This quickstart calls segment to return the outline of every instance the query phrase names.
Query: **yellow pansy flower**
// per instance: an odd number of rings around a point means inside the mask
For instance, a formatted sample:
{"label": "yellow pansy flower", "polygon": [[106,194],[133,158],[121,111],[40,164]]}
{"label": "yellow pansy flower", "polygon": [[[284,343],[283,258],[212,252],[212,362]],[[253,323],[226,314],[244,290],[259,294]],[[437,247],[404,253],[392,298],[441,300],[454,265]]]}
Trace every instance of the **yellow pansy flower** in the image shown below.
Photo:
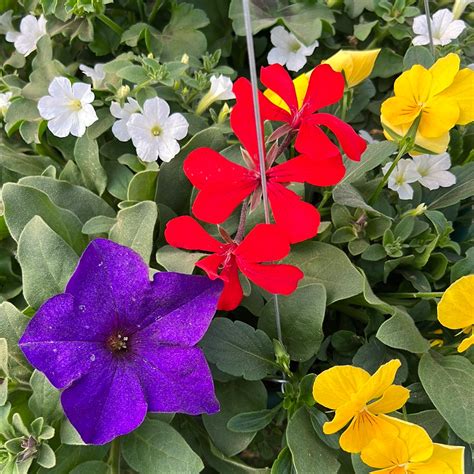
{"label": "yellow pansy flower", "polygon": [[381,109],[381,122],[385,129],[387,138],[395,140],[405,135],[408,130],[421,113],[421,116],[417,131],[416,143],[421,148],[421,152],[429,151],[438,154],[446,150],[449,140],[449,130],[457,124],[464,125],[474,120],[474,71],[467,68],[460,70],[460,59],[458,55],[451,53],[446,56],[437,60],[431,68],[427,69],[420,65],[415,65],[396,79],[394,86],[394,96],[383,102]]}
{"label": "yellow pansy flower", "polygon": [[[372,71],[377,57],[381,49],[373,49],[375,50],[360,51],[341,50],[337,53],[326,60],[322,61],[321,64],[329,64],[335,72],[344,72],[345,79],[348,87],[351,88],[368,78]],[[312,71],[300,75],[293,80],[298,101],[298,106],[301,107],[308,88],[309,81]],[[274,92],[268,89],[263,93],[270,101],[279,107],[289,112],[287,104]]]}
{"label": "yellow pansy flower", "polygon": [[424,429],[414,424],[391,418],[390,420],[399,430],[396,436],[390,435],[377,439],[372,440],[361,452],[361,460],[370,467],[378,468],[370,474],[446,474],[464,474],[464,447],[451,446],[433,443]]}
{"label": "yellow pansy flower", "polygon": [[341,50],[326,60],[322,61],[322,63],[328,64],[336,71],[344,73],[345,79],[348,87],[350,88],[354,87],[369,77],[373,69],[376,60],[381,49],[374,49],[372,50],[363,51],[355,50]]}
{"label": "yellow pansy flower", "polygon": [[381,414],[390,413],[402,407],[406,402],[409,396],[409,390],[401,386],[392,384],[396,373],[401,364],[398,359],[394,359],[380,367],[372,376],[363,369],[352,366],[337,366],[324,371],[316,377],[313,387],[313,395],[316,402],[328,408],[335,410],[335,415],[332,421],[324,423],[323,430],[326,435],[335,433],[350,423],[348,427],[340,437],[340,444],[342,449],[348,452],[355,453],[360,452],[373,438],[382,437],[389,434],[396,435],[399,430]]}
{"label": "yellow pansy flower", "polygon": [[458,348],[459,353],[465,351],[474,344],[474,302],[473,298],[474,290],[474,275],[468,275],[457,280],[452,284],[448,288],[444,293],[438,305],[438,320],[444,326],[450,329],[460,329],[463,333],[471,335],[461,342]]}

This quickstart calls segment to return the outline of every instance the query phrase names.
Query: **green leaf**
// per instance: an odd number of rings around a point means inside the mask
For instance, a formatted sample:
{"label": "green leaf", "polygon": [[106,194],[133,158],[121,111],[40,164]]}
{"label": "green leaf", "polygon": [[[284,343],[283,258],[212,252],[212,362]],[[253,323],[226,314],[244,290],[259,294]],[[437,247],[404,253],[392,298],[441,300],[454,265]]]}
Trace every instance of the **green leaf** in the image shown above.
{"label": "green leaf", "polygon": [[413,66],[417,64],[422,66],[428,69],[433,65],[434,61],[433,56],[427,47],[421,46],[411,46],[406,52],[403,60],[403,64],[404,70],[408,70]]}
{"label": "green leaf", "polygon": [[365,23],[361,23],[354,25],[354,35],[357,39],[361,41],[365,41],[369,36],[374,26],[378,24],[378,20],[373,20],[375,21]]}
{"label": "green leaf", "polygon": [[386,161],[388,157],[392,155],[397,149],[397,143],[390,141],[383,141],[369,144],[366,150],[362,156],[360,162],[348,161],[346,163],[346,172],[344,177],[340,184],[345,183],[352,183],[364,177],[367,172],[372,170]]}
{"label": "green leaf", "polygon": [[414,353],[426,353],[430,348],[430,344],[421,334],[409,314],[397,307],[395,314],[381,325],[377,332],[376,337],[387,346],[398,349],[402,349]]}
{"label": "green leaf", "polygon": [[74,250],[39,217],[35,216],[24,228],[18,242],[18,258],[22,269],[23,281],[23,290],[25,299],[30,306],[36,309],[48,299],[64,291],[66,284],[77,265],[78,257]]}
{"label": "green leaf", "polygon": [[[326,306],[326,291],[324,285],[317,283],[313,283],[305,286],[300,286],[291,296],[280,296],[278,300],[280,312],[283,339],[285,347],[293,360],[303,361],[307,360],[317,353],[324,336],[322,330]],[[275,323],[274,303],[272,299],[266,304],[259,320],[259,328],[266,332],[271,338],[277,338]]]}
{"label": "green leaf", "polygon": [[8,399],[8,377],[9,373],[8,364],[8,344],[6,338],[0,338],[0,407],[5,405]]}
{"label": "green leaf", "polygon": [[199,457],[189,446],[181,435],[173,428],[169,424],[156,420],[146,419],[140,427],[123,439],[122,449],[122,453],[127,463],[135,470],[141,474],[155,474],[158,468],[160,473],[167,474],[183,473],[184,474],[194,474],[201,471],[204,467],[203,463]]}
{"label": "green leaf", "polygon": [[213,442],[220,451],[228,456],[232,456],[244,450],[250,443],[257,432],[245,433],[238,433],[230,430],[227,426],[230,419],[239,414],[253,411],[262,410],[266,407],[267,401],[267,392],[262,382],[256,381],[235,380],[225,383],[216,382],[216,395],[221,405],[221,409],[219,413],[212,415],[202,415],[203,423]]}
{"label": "green leaf", "polygon": [[55,467],[51,469],[40,468],[38,471],[39,474],[59,474],[70,473],[75,466],[90,460],[102,460],[109,448],[108,446],[95,446],[91,445],[87,446],[76,446],[60,445],[55,452],[57,460]]}
{"label": "green leaf", "polygon": [[242,376],[248,380],[258,380],[269,374],[274,372],[275,368],[273,345],[269,337],[262,331],[240,321],[232,321],[227,318],[215,318],[209,328],[201,343],[208,360],[216,365],[223,372],[236,376]]}
{"label": "green leaf", "polygon": [[280,409],[279,405],[275,408],[237,414],[229,420],[226,427],[233,432],[242,433],[254,433],[266,427],[274,418]]}
{"label": "green leaf", "polygon": [[167,271],[188,274],[192,274],[196,263],[203,257],[209,254],[197,252],[189,252],[166,245],[157,250],[156,259],[159,264],[164,267]]}
{"label": "green leaf", "polygon": [[[312,241],[313,242],[307,242],[294,246],[290,255],[284,262],[297,266],[304,272],[305,276],[299,286],[303,286],[314,283],[320,283],[325,287],[326,291],[328,305],[336,301],[349,298],[363,292],[364,284],[363,277],[352,264],[344,252],[336,247],[325,243]],[[340,277],[344,274],[344,278]]]}
{"label": "green leaf", "polygon": [[271,474],[291,474],[294,472],[293,469],[292,456],[290,451],[288,447],[284,447],[279,453],[277,458],[272,465]]}
{"label": "green leaf", "polygon": [[97,141],[89,137],[86,133],[85,135],[77,139],[74,152],[75,161],[81,172],[83,178],[86,184],[91,190],[95,190],[100,195],[102,195],[106,188],[107,182],[107,175],[100,161]]}
{"label": "green leaf", "polygon": [[48,157],[35,155],[29,155],[21,152],[10,147],[4,143],[0,143],[0,166],[10,171],[24,176],[35,175],[41,175],[47,167],[52,166],[50,165],[57,167],[56,163]]}
{"label": "green leaf", "polygon": [[82,232],[87,235],[108,234],[113,226],[116,222],[116,219],[104,216],[96,216],[87,221],[82,228]]}
{"label": "green leaf", "polygon": [[102,461],[88,461],[77,466],[72,470],[71,470],[69,474],[107,474],[111,471],[109,465]]}
{"label": "green leaf", "polygon": [[3,186],[2,193],[5,210],[5,219],[8,227],[13,238],[18,241],[21,233],[28,222],[36,215],[40,216],[48,226],[65,240],[75,251],[78,255],[81,254],[87,243],[87,239],[82,235],[81,231],[82,225],[79,219],[71,212],[56,206],[48,196],[43,192],[28,186],[11,183],[7,183]]}
{"label": "green leaf", "polygon": [[474,400],[474,369],[472,363],[465,357],[453,355],[444,357],[438,354],[431,352],[423,355],[420,361],[418,372],[422,385],[436,408],[458,436],[469,444],[474,442]]}
{"label": "green leaf", "polygon": [[286,433],[287,443],[293,457],[293,463],[297,474],[335,474],[339,471],[340,464],[337,458],[337,451],[332,450],[323,443],[316,434],[311,423],[308,411],[303,406],[289,420]]}
{"label": "green leaf", "polygon": [[127,194],[127,199],[137,201],[143,201],[147,200],[154,201],[156,192],[156,188],[158,176],[158,170],[145,170],[134,175],[129,184]]}
{"label": "green leaf", "polygon": [[48,424],[52,424],[64,415],[60,404],[60,392],[54,387],[51,384],[42,373],[35,370],[30,379],[30,383],[33,393],[30,398],[28,404],[29,408],[36,417],[43,417]]}
{"label": "green leaf", "polygon": [[381,216],[381,213],[365,202],[364,198],[357,189],[348,183],[339,184],[334,188],[333,192],[333,196],[334,202],[351,207],[358,209],[362,209]]}
{"label": "green leaf", "polygon": [[119,211],[117,215],[117,221],[110,231],[109,238],[118,243],[129,247],[138,252],[147,264],[149,262],[153,246],[153,235],[155,226],[158,216],[158,210],[156,204],[151,201],[145,201]]}
{"label": "green leaf", "polygon": [[18,345],[18,342],[30,320],[14,306],[8,302],[3,302],[0,306],[0,334],[6,339],[8,347],[9,365],[9,371],[10,377],[20,380],[24,382],[28,382],[31,373],[31,369],[22,352]]}
{"label": "green leaf", "polygon": [[402,56],[387,48],[382,48],[382,49],[376,60],[374,68],[372,72],[371,77],[376,78],[374,77],[388,78],[398,74],[402,72],[403,68],[403,60]]}

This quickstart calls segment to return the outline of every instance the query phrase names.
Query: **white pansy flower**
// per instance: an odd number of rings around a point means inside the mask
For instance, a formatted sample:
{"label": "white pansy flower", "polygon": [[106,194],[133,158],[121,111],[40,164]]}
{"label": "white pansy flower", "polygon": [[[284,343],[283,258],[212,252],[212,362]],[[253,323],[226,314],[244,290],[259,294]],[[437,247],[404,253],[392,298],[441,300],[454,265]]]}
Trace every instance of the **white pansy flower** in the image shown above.
{"label": "white pansy flower", "polygon": [[[452,12],[447,9],[441,9],[434,14],[431,23],[431,27],[434,45],[439,45],[443,46],[450,43],[462,33],[466,26],[463,20],[454,20]],[[426,15],[421,15],[414,18],[413,26],[413,30],[416,35],[412,42],[415,45],[426,45],[430,42]]]}
{"label": "white pansy flower", "polygon": [[12,92],[7,92],[5,93],[0,93],[0,117],[5,116],[8,109],[10,105],[10,100],[12,96]]}
{"label": "white pansy flower", "polygon": [[189,124],[183,115],[179,113],[174,113],[170,115],[170,108],[166,101],[157,97],[145,101],[142,112],[132,114],[127,125],[129,133],[133,143],[136,148],[138,157],[142,160],[148,162],[156,161],[159,157],[162,161],[168,162],[177,155],[180,149],[178,141],[182,139],[187,135]]}
{"label": "white pansy flower", "polygon": [[287,69],[293,71],[298,71],[307,63],[307,56],[313,54],[315,48],[320,44],[317,40],[309,46],[306,46],[296,38],[296,36],[281,26],[276,26],[271,31],[271,41],[274,47],[269,51],[267,58],[269,64],[275,64],[286,65]]}
{"label": "white pansy flower", "polygon": [[77,137],[83,136],[87,127],[93,124],[98,118],[94,109],[91,104],[94,99],[94,95],[89,84],[79,82],[72,84],[68,78],[64,77],[56,77],[52,81],[48,89],[49,95],[43,97],[39,100],[38,107],[41,116],[48,121],[48,127],[52,134],[58,137],[65,137],[70,134]]}
{"label": "white pansy flower", "polygon": [[414,167],[421,177],[417,180],[421,185],[431,190],[437,189],[440,187],[450,187],[456,183],[456,176],[448,170],[451,166],[451,161],[450,156],[447,152],[437,155],[422,155],[414,156],[413,159]]}
{"label": "white pansy flower", "polygon": [[196,110],[196,114],[200,115],[211,105],[216,101],[222,100],[226,100],[235,99],[235,95],[232,90],[233,86],[232,80],[230,78],[223,75],[218,76],[214,75],[210,79],[211,85],[210,90],[203,96],[198,105]]}
{"label": "white pansy flower", "polygon": [[474,0],[455,0],[455,2],[453,8],[453,15],[454,19],[458,19],[461,17],[468,5],[474,2]]}
{"label": "white pansy flower", "polygon": [[[400,199],[407,200],[412,199],[413,195],[413,189],[409,184],[416,182],[420,177],[419,173],[417,172],[411,159],[401,159],[389,177],[388,182],[388,187],[398,193]],[[384,175],[387,173],[393,162],[389,162],[381,169]]]}
{"label": "white pansy flower", "polygon": [[104,64],[99,63],[92,68],[82,64],[79,67],[83,74],[88,77],[92,80],[92,84],[94,89],[99,89],[103,88],[106,75],[104,68]]}
{"label": "white pansy flower", "polygon": [[20,32],[12,31],[6,33],[6,40],[13,43],[18,52],[26,57],[34,51],[35,51],[38,40],[43,36],[47,34],[46,27],[46,19],[42,14],[38,19],[32,15],[28,15],[22,19],[20,25]]}
{"label": "white pansy flower", "polygon": [[110,106],[110,111],[113,117],[119,119],[113,124],[112,128],[112,132],[117,139],[123,142],[130,140],[130,135],[128,129],[127,124],[132,114],[140,112],[142,110],[140,106],[136,100],[132,98],[128,98],[126,103],[125,103],[122,108],[118,102],[112,102]]}
{"label": "white pansy flower", "polygon": [[10,32],[14,32],[14,28],[12,22],[12,16],[13,10],[9,10],[1,15],[0,16],[0,34],[6,35],[6,34]]}

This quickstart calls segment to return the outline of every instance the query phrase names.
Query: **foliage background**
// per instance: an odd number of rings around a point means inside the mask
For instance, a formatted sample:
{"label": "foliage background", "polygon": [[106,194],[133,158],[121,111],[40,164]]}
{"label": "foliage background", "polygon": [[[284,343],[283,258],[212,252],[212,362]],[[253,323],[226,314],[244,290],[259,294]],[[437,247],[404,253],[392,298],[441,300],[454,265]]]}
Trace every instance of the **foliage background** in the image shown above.
{"label": "foliage background", "polygon": [[[3,212],[0,217],[0,335],[7,342],[0,344],[0,463],[4,472],[100,473],[107,472],[108,446],[84,446],[63,416],[56,392],[40,373],[31,371],[16,343],[29,318],[46,299],[62,291],[90,237],[104,236],[137,250],[153,269],[191,273],[198,256],[168,247],[162,235],[167,221],[176,215],[189,214],[194,193],[181,168],[189,151],[206,145],[236,160],[239,152],[227,122],[218,122],[219,104],[200,117],[194,113],[198,100],[208,89],[210,75],[222,73],[233,78],[248,73],[241,9],[239,0],[136,1],[132,0],[0,0],[0,13],[10,9],[20,17],[31,11],[47,15],[50,36],[41,38],[36,52],[24,60],[5,40],[0,42],[0,89],[11,90],[15,98],[4,119],[0,135],[0,175]],[[327,415],[315,405],[310,392],[314,374],[337,364],[354,364],[371,372],[393,357],[403,361],[396,381],[411,389],[406,416],[423,427],[439,442],[466,446],[467,473],[473,458],[468,444],[474,442],[472,349],[464,356],[456,355],[451,332],[437,333],[436,300],[413,295],[441,291],[459,277],[474,272],[472,198],[474,194],[473,127],[453,129],[449,149],[457,178],[455,187],[429,192],[416,185],[413,201],[403,202],[388,190],[373,207],[365,202],[380,181],[380,169],[397,147],[385,141],[371,144],[360,163],[348,163],[345,179],[333,189],[297,188],[310,201],[320,205],[323,223],[316,239],[294,246],[287,260],[305,271],[305,278],[294,295],[279,298],[286,351],[276,344],[272,297],[244,281],[246,296],[240,308],[215,319],[202,344],[213,371],[221,414],[199,418],[154,414],[122,442],[123,458],[131,472],[199,472],[252,473],[363,473],[368,472],[358,458],[338,450],[337,436],[321,434]],[[342,48],[383,48],[370,79],[356,87],[347,119],[355,128],[369,130],[376,139],[383,140],[379,119],[380,103],[391,94],[395,77],[415,63],[430,66],[434,59],[427,48],[410,46],[412,17],[420,13],[421,2],[409,0],[339,0],[319,1],[253,0],[255,41],[259,64],[265,65],[269,47],[269,27],[282,23],[304,42],[321,41],[305,71]],[[174,111],[184,112],[191,130],[178,156],[169,163],[141,163],[131,144],[118,142],[109,131],[114,121],[108,107],[127,84],[140,102],[157,95],[167,100]],[[59,139],[50,134],[35,107],[55,75],[78,76],[78,64],[92,65],[106,63],[107,87],[96,93],[95,107],[100,118],[84,137]],[[39,441],[37,458],[16,463],[12,441],[31,434]],[[457,44],[443,49],[461,54],[464,66],[472,62],[472,29],[468,28]],[[291,374],[282,400],[278,373],[283,366]],[[237,214],[224,225],[230,233],[236,230]],[[433,339],[443,340],[443,348],[429,349]],[[263,220],[257,211],[247,225]],[[450,6],[452,2],[438,1],[432,7]],[[427,212],[413,211],[423,202]]]}

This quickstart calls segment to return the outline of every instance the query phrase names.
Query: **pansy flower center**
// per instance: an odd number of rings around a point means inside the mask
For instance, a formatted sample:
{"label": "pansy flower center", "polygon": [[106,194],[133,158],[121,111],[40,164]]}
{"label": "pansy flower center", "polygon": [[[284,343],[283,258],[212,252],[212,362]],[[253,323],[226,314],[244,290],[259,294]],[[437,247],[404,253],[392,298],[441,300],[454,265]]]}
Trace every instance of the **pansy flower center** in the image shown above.
{"label": "pansy flower center", "polygon": [[126,352],[129,348],[129,337],[120,333],[110,335],[107,341],[107,346],[110,351],[114,353],[119,353]]}

